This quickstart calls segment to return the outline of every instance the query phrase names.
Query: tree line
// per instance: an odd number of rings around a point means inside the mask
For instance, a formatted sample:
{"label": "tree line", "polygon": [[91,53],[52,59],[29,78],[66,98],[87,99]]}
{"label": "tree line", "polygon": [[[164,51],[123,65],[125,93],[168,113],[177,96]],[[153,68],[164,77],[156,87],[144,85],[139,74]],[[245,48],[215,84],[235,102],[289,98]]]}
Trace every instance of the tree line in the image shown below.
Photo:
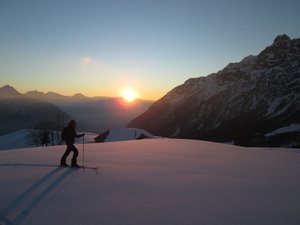
{"label": "tree line", "polygon": [[58,114],[52,118],[49,118],[41,120],[34,124],[31,129],[29,129],[26,136],[27,142],[29,145],[34,146],[41,146],[60,145],[62,142],[61,138],[61,134],[62,130],[66,123],[67,117],[62,113]]}

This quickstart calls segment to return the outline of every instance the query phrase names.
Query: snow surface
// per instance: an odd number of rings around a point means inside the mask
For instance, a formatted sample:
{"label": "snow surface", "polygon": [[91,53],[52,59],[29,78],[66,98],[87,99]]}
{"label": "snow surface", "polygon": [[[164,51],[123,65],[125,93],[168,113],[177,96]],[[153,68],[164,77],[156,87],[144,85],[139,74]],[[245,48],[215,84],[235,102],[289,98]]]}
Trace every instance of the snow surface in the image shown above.
{"label": "snow surface", "polygon": [[142,135],[146,135],[145,136],[150,138],[154,138],[155,136],[148,132],[142,129],[133,128],[121,127],[117,127],[109,130],[109,133],[104,142],[126,141],[129,140],[135,140]]}
{"label": "snow surface", "polygon": [[273,131],[266,134],[264,135],[267,136],[272,136],[277,135],[282,133],[293,132],[299,132],[300,130],[300,124],[294,123],[293,124],[273,130]]}
{"label": "snow surface", "polygon": [[289,101],[286,99],[289,99],[291,95],[294,95],[294,93],[289,94],[289,95],[278,98],[277,98],[270,103],[269,105],[268,112],[267,111],[266,116],[270,116],[275,117],[285,112],[289,107],[292,103],[291,101],[282,108],[277,112],[276,111],[276,110],[284,100]]}
{"label": "snow surface", "polygon": [[[28,129],[25,129],[21,130],[4,135],[0,136],[0,151],[3,150],[14,149],[21,148],[34,147],[33,145],[29,145],[26,137],[28,132]],[[87,143],[91,143],[95,142],[94,139],[99,134],[82,132],[77,132],[78,134],[85,133],[85,137],[84,142]],[[81,137],[80,139],[76,139],[77,144],[78,143],[82,143],[83,139]]]}
{"label": "snow surface", "polygon": [[[300,224],[300,158],[299,149],[246,148],[223,144],[202,141],[171,139],[147,139],[143,140],[90,144],[85,144],[85,165],[100,167],[96,170],[92,169],[83,169],[57,168],[58,161],[65,150],[65,146],[61,146],[4,151],[0,151],[0,224],[17,225],[23,224],[32,225],[98,225],[197,225],[201,224],[210,225],[257,225],[261,224],[284,225]],[[76,145],[80,151],[80,163],[82,158],[82,145]]]}
{"label": "snow surface", "polygon": [[28,144],[26,137],[26,135],[28,131],[27,129],[22,129],[24,130],[21,130],[4,135],[0,136],[0,150],[7,149],[12,149],[29,147],[33,147],[33,146]]}

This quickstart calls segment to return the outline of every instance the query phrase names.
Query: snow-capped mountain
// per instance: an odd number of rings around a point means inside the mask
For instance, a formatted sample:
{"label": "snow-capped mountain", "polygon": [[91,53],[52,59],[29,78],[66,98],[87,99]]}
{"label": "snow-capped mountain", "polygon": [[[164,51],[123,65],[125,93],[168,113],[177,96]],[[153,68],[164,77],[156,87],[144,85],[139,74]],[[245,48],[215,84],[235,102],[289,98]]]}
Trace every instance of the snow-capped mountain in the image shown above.
{"label": "snow-capped mountain", "polygon": [[251,146],[299,146],[300,142],[300,39],[291,39],[286,35],[281,35],[276,37],[272,45],[266,48],[258,56],[248,56],[238,63],[232,63],[219,72],[211,74],[206,77],[201,77],[189,79],[183,84],[176,87],[155,103],[144,113],[132,121],[128,126],[145,129],[154,134],[170,137],[191,138],[222,142],[229,142],[240,145]]}

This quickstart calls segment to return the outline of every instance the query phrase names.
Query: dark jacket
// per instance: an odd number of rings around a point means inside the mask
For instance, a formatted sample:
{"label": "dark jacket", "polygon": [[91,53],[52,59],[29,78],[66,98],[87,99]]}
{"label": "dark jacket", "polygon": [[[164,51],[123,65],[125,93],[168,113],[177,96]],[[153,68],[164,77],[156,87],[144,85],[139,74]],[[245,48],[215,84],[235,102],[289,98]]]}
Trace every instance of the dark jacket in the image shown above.
{"label": "dark jacket", "polygon": [[72,126],[68,126],[67,129],[67,135],[66,144],[69,145],[73,145],[75,141],[75,137],[76,138],[82,137],[82,135],[78,135],[76,132],[75,128]]}

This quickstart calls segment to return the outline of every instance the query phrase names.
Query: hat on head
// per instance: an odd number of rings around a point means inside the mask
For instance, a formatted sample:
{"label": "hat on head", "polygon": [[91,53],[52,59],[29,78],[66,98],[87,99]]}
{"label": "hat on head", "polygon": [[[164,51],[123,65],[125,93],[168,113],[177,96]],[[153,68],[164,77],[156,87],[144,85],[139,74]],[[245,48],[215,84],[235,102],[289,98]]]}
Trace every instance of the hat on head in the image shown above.
{"label": "hat on head", "polygon": [[75,125],[76,127],[76,121],[75,120],[71,120],[68,125],[71,126],[71,125]]}

